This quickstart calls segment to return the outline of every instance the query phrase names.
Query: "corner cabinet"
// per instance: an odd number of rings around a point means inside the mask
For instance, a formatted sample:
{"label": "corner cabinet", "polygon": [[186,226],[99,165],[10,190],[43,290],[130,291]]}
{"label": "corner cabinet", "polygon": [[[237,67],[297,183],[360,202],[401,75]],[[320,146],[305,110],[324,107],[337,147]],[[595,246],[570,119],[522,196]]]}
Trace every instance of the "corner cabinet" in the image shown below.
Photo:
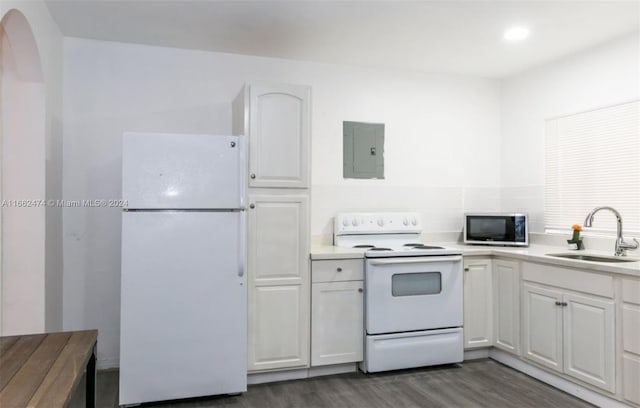
{"label": "corner cabinet", "polygon": [[253,195],[249,196],[248,225],[248,297],[249,301],[248,318],[248,371],[271,369],[303,367],[308,366],[309,346],[309,312],[308,221],[308,197],[304,195]]}
{"label": "corner cabinet", "polygon": [[484,347],[488,347],[493,344],[492,311],[493,296],[492,293],[492,261],[488,258],[465,258],[464,263],[464,277],[463,281],[464,289],[464,349],[470,349]]}
{"label": "corner cabinet", "polygon": [[249,144],[249,158],[248,175],[250,188],[301,188],[305,189],[309,187],[310,101],[310,88],[306,86],[275,84],[252,83],[246,85],[233,103],[233,133],[247,135]]}

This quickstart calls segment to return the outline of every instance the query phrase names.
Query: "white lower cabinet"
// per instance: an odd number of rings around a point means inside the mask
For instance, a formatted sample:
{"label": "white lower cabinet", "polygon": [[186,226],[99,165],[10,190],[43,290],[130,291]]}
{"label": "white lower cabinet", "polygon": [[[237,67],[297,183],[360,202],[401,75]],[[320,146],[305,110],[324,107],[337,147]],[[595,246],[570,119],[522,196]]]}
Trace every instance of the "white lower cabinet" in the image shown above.
{"label": "white lower cabinet", "polygon": [[[571,269],[556,268],[545,271],[544,266],[535,264],[523,264],[523,278],[539,279],[539,283],[564,282],[569,286],[573,281],[575,286],[566,288],[551,288],[528,282],[523,283],[523,356],[532,361],[612,393],[615,393],[615,303],[613,299],[570,291],[595,287],[598,292],[609,293],[608,286],[612,288],[612,280],[602,280],[603,276]],[[604,287],[596,287],[600,280]],[[579,280],[566,279],[579,277]]]}
{"label": "white lower cabinet", "polygon": [[615,337],[614,322],[615,316],[613,300],[604,300],[589,296],[565,293],[563,296],[564,302],[563,326],[564,344],[564,372],[585,382],[612,392],[615,392]]}
{"label": "white lower cabinet", "polygon": [[464,348],[469,349],[492,346],[493,340],[493,328],[492,324],[493,316],[493,299],[492,290],[493,286],[492,277],[492,263],[491,259],[485,258],[464,258],[464,281],[463,285],[464,301]]}
{"label": "white lower cabinet", "polygon": [[249,372],[264,370],[307,367],[309,360],[309,291],[308,232],[308,196],[301,194],[272,195],[268,194],[250,194],[248,216],[248,368]]}
{"label": "white lower cabinet", "polygon": [[312,262],[312,273],[313,277],[311,311],[311,366],[317,366],[357,362],[362,361],[363,357],[364,329],[364,287],[362,278],[364,265],[362,260],[322,260]]}
{"label": "white lower cabinet", "polygon": [[257,370],[305,366],[308,362],[307,353],[308,336],[307,315],[305,311],[307,296],[302,285],[285,285],[283,286],[268,286],[256,287],[253,291],[250,307],[251,318],[249,324],[249,370]]}
{"label": "white lower cabinet", "polygon": [[622,295],[623,299],[622,308],[622,335],[623,339],[622,344],[622,391],[624,399],[633,403],[640,405],[640,280],[622,279]]}
{"label": "white lower cabinet", "polygon": [[494,346],[498,348],[511,353],[518,354],[520,350],[520,277],[519,262],[502,259],[495,259],[493,262],[493,308]]}
{"label": "white lower cabinet", "polygon": [[523,287],[523,312],[524,356],[540,364],[559,372],[563,371],[562,356],[562,310],[559,305],[562,300],[562,293],[558,291],[542,288],[525,283]]}

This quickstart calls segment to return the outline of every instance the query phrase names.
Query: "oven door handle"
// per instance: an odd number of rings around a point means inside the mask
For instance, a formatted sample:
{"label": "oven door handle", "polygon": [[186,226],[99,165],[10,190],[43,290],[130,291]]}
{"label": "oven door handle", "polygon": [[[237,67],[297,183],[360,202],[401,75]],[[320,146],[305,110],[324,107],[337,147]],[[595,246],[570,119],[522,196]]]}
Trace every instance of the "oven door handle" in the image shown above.
{"label": "oven door handle", "polygon": [[411,264],[441,262],[445,261],[450,262],[461,261],[463,256],[421,256],[423,257],[399,258],[387,258],[369,259],[368,262],[372,265],[383,265],[406,264]]}

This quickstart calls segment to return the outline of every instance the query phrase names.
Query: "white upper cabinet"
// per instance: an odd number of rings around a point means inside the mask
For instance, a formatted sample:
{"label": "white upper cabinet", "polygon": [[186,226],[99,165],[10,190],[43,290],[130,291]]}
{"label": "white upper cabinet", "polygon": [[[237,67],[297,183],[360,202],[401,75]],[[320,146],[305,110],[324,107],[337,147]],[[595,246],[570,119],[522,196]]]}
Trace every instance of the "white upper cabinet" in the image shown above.
{"label": "white upper cabinet", "polygon": [[233,107],[233,134],[245,134],[249,139],[249,187],[278,188],[309,188],[309,181],[310,105],[310,87],[294,85],[270,84],[248,84],[235,101]]}

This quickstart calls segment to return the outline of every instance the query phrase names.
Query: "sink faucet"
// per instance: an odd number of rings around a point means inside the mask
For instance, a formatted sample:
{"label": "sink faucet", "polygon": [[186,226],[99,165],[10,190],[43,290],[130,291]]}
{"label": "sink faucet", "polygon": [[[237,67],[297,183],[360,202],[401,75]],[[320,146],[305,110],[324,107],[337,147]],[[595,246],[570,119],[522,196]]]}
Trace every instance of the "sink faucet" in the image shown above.
{"label": "sink faucet", "polygon": [[638,248],[640,244],[634,237],[633,240],[635,243],[628,243],[624,241],[622,234],[622,219],[618,211],[611,207],[607,206],[600,206],[602,207],[597,207],[590,211],[587,216],[584,223],[584,227],[591,227],[592,225],[593,218],[596,212],[605,209],[613,212],[616,217],[617,221],[617,236],[615,244],[615,256],[626,256],[626,250],[629,249],[634,250]]}

